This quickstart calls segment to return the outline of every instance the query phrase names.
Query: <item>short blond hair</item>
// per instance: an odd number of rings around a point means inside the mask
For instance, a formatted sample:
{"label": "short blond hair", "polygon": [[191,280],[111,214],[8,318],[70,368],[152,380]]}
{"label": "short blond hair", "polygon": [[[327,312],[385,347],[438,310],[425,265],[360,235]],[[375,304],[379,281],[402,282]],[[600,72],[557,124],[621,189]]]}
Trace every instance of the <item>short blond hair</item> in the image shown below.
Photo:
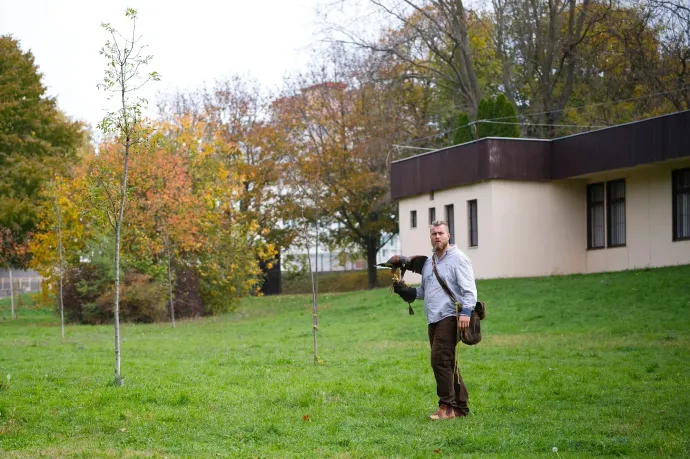
{"label": "short blond hair", "polygon": [[445,226],[448,233],[449,233],[449,227],[448,223],[444,220],[436,220],[432,222],[430,228],[430,232],[434,227]]}

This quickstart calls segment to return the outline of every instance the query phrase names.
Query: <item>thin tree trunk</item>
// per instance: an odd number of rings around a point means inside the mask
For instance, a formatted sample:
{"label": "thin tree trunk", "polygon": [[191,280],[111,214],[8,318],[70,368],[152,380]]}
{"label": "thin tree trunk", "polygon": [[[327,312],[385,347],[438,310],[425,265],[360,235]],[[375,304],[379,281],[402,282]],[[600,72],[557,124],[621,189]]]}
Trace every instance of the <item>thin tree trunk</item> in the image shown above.
{"label": "thin tree trunk", "polygon": [[317,210],[316,221],[316,236],[315,259],[316,269],[314,285],[315,294],[318,295],[318,289],[319,267],[318,253],[319,235],[319,219],[318,212]]}
{"label": "thin tree trunk", "polygon": [[64,341],[65,336],[64,317],[64,313],[63,290],[63,274],[62,263],[61,263],[59,283],[59,292],[61,323],[61,336]]}
{"label": "thin tree trunk", "polygon": [[55,201],[57,221],[58,252],[59,258],[59,299],[61,323],[61,336],[63,341],[65,337],[64,320],[63,284],[64,261],[63,254],[63,247],[61,229],[61,216],[59,204],[59,200],[56,186],[55,193]]}
{"label": "thin tree trunk", "polygon": [[120,234],[121,225],[119,219],[116,223],[116,232],[115,261],[115,281],[114,304],[115,345],[115,385],[122,386],[121,372],[120,374],[121,364],[120,337],[119,310],[119,264]]}
{"label": "thin tree trunk", "polygon": [[[121,377],[121,359],[120,336],[119,305],[119,287],[120,279],[119,275],[121,226],[123,219],[126,200],[126,195],[128,171],[128,163],[130,138],[129,135],[126,139],[124,161],[123,177],[121,191],[121,198],[119,212],[116,223],[115,238],[115,276],[114,309],[115,335],[115,385],[122,386],[124,383]],[[124,105],[124,90],[123,92],[123,107]]]}
{"label": "thin tree trunk", "polygon": [[11,309],[11,318],[14,319],[16,318],[15,310],[14,297],[14,290],[13,281],[12,270],[10,265],[8,265],[9,277],[10,287]]}
{"label": "thin tree trunk", "polygon": [[312,271],[310,258],[309,255],[309,249],[307,248],[311,274],[312,280],[313,309],[313,344],[314,364],[318,363],[318,346],[317,342],[318,320],[318,312],[317,293],[316,286],[314,278],[314,272]]}
{"label": "thin tree trunk", "polygon": [[58,210],[58,241],[59,263],[59,302],[60,306],[61,326],[61,336],[64,341],[65,336],[64,317],[63,285],[64,266],[63,243],[62,245],[61,228],[60,215]]}
{"label": "thin tree trunk", "polygon": [[[306,238],[307,257],[309,269],[311,276],[313,303],[313,347],[314,363],[318,364],[318,346],[317,342],[318,320],[317,288],[316,287],[315,279],[310,256],[309,243],[309,232],[307,228],[305,232]],[[318,250],[318,237],[317,239],[317,252]],[[318,234],[318,222],[317,224],[317,236]]]}
{"label": "thin tree trunk", "polygon": [[496,15],[496,21],[494,41],[497,56],[501,64],[501,76],[505,94],[506,96],[513,105],[517,106],[515,92],[513,74],[513,64],[514,60],[506,48],[506,42],[508,35],[508,18],[512,12],[508,2],[511,0],[492,0],[492,4]]}
{"label": "thin tree trunk", "polygon": [[172,325],[175,329],[175,314],[174,310],[173,287],[171,269],[171,256],[169,238],[168,233],[166,227],[165,234],[165,239],[167,258],[168,281],[169,285],[169,300],[171,319]]}

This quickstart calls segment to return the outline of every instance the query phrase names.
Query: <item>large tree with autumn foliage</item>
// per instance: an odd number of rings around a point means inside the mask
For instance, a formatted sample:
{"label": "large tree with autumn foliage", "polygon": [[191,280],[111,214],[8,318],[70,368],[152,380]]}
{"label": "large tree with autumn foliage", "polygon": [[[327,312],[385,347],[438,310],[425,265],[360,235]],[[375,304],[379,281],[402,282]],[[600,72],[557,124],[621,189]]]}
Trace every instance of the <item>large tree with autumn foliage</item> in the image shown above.
{"label": "large tree with autumn foliage", "polygon": [[423,88],[410,81],[385,82],[376,77],[382,72],[379,63],[368,53],[348,53],[342,47],[333,47],[327,60],[298,79],[274,105],[274,121],[278,129],[287,136],[292,166],[288,170],[287,181],[301,200],[305,217],[315,221],[325,228],[322,239],[334,247],[349,247],[365,255],[367,262],[369,288],[377,287],[376,258],[378,251],[397,230],[397,206],[390,198],[389,175],[393,146],[406,135],[419,135],[417,118],[424,105]]}
{"label": "large tree with autumn foliage", "polygon": [[75,153],[82,139],[82,128],[80,124],[69,120],[57,107],[55,98],[48,96],[32,52],[21,50],[19,41],[10,36],[0,36],[0,230],[2,246],[0,253],[0,265],[20,267],[28,263],[27,241],[39,222],[37,210],[45,197],[41,194],[42,187],[48,184],[55,173],[64,173],[75,159]]}
{"label": "large tree with autumn foliage", "polygon": [[[200,123],[207,138],[212,138],[231,150],[234,154],[224,156],[223,163],[237,173],[241,184],[233,198],[237,208],[233,217],[247,225],[256,224],[262,229],[257,236],[263,243],[258,245],[257,258],[264,258],[263,247],[270,245],[278,250],[288,248],[297,234],[296,228],[282,224],[289,220],[295,205],[294,196],[284,187],[284,173],[290,148],[286,143],[288,139],[276,124],[270,122],[270,99],[255,81],[235,75],[194,92],[170,94],[159,102],[160,116],[173,126],[182,127],[179,122]],[[179,134],[171,134],[174,138]]]}

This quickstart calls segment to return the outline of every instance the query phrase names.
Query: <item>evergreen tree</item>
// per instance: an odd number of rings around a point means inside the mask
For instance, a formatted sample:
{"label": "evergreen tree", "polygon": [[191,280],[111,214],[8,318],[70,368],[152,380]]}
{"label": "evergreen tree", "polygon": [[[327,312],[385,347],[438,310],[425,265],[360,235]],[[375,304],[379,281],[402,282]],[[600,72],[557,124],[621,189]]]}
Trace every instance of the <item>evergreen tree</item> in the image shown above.
{"label": "evergreen tree", "polygon": [[[477,116],[477,121],[490,119],[494,117],[494,99],[490,97],[481,98],[478,109]],[[478,122],[476,126],[477,130],[478,138],[482,138],[494,136],[494,130],[496,125],[489,123],[482,123]]]}
{"label": "evergreen tree", "polygon": [[[518,122],[516,109],[507,98],[505,95],[501,94],[495,99],[493,110],[493,119],[499,118],[499,121],[505,123],[516,123]],[[494,136],[511,138],[514,137],[520,137],[520,129],[518,124],[494,124]]]}
{"label": "evergreen tree", "polygon": [[456,145],[472,141],[474,138],[472,131],[472,127],[469,126],[470,120],[468,114],[465,112],[461,112],[457,118],[456,127],[459,128],[454,131],[453,140],[453,144]]}
{"label": "evergreen tree", "polygon": [[[495,120],[501,123],[506,123],[517,122],[517,112],[515,108],[506,97],[505,95],[501,94],[496,97],[489,97],[483,98],[480,102],[478,110],[477,120]],[[477,123],[478,138],[493,137],[502,137],[507,138],[520,137],[520,130],[517,124],[482,123]]]}

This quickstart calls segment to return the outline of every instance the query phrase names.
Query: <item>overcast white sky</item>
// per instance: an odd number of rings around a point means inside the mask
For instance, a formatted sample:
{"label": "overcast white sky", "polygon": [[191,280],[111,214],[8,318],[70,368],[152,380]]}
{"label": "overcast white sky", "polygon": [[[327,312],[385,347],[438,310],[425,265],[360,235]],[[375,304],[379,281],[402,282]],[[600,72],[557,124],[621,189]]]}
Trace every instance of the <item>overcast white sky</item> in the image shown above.
{"label": "overcast white sky", "polygon": [[103,115],[103,108],[106,104],[106,95],[95,87],[102,77],[105,62],[98,51],[109,36],[100,26],[101,22],[109,22],[121,30],[129,30],[130,23],[123,18],[127,6],[139,11],[138,29],[154,58],[148,69],[158,71],[162,76],[161,82],[149,84],[142,96],[147,97],[154,108],[156,91],[168,92],[190,89],[235,74],[251,76],[270,89],[280,85],[284,76],[304,67],[310,52],[307,48],[318,41],[316,7],[324,0],[226,0],[222,1],[138,0],[121,1],[77,0],[0,0],[0,35],[10,34],[19,41],[23,51],[32,50],[50,95],[57,97],[59,107],[70,116],[90,123],[94,128]]}

